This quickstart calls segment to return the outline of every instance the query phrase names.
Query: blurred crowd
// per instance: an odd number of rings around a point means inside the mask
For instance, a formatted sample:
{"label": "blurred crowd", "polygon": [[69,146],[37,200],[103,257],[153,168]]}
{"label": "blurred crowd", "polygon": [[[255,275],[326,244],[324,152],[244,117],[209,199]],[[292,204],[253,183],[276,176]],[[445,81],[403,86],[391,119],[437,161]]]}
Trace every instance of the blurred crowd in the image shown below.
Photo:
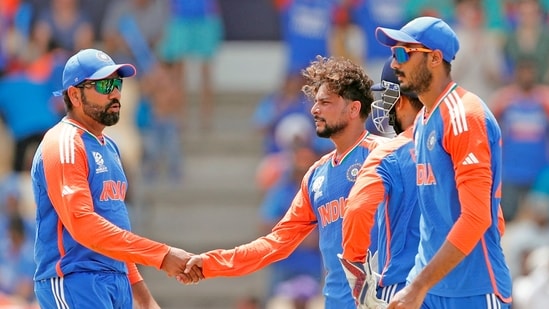
{"label": "blurred crowd", "polygon": [[[497,118],[503,133],[503,169],[502,208],[507,225],[503,244],[515,282],[515,308],[542,308],[549,299],[549,102],[549,0],[271,0],[272,13],[278,16],[282,43],[285,48],[285,77],[259,103],[249,123],[263,138],[263,158],[257,169],[257,183],[264,199],[257,209],[261,235],[269,230],[285,213],[308,166],[333,147],[328,140],[316,137],[310,111],[311,103],[303,97],[301,71],[317,55],[336,55],[350,58],[364,66],[374,81],[378,81],[383,63],[389,55],[389,49],[377,43],[373,34],[377,26],[398,28],[414,17],[427,15],[441,17],[454,28],[462,44],[452,67],[452,75],[459,84],[476,93],[487,103]],[[215,107],[212,61],[219,51],[224,35],[223,13],[217,0],[0,0],[0,116],[9,139],[2,144],[3,155],[9,158],[9,166],[0,168],[0,308],[5,301],[33,304],[32,292],[34,219],[28,189],[28,173],[33,154],[45,131],[64,116],[63,103],[51,93],[61,88],[62,71],[65,61],[77,50],[93,47],[104,50],[117,62],[129,62],[137,65],[138,77],[124,83],[125,98],[124,109],[131,115],[107,133],[119,141],[129,178],[146,181],[148,185],[180,185],[184,178],[184,147],[181,136],[189,113],[188,62],[199,61],[198,72],[199,121],[201,130],[210,131]],[[322,267],[315,234],[305,243],[289,258],[273,265],[266,300],[256,304],[280,308],[286,301],[288,308],[310,308],[320,294]],[[372,123],[367,123],[368,130],[377,132]]]}

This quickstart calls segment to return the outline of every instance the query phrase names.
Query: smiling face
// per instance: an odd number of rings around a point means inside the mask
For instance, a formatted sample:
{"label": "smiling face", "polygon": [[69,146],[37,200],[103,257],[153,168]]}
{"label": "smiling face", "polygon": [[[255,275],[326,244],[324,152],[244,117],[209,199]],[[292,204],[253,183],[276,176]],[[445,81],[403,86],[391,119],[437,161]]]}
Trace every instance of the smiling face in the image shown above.
{"label": "smiling face", "polygon": [[316,132],[319,137],[329,138],[343,131],[349,125],[349,108],[350,104],[342,97],[334,93],[330,92],[327,86],[323,83],[320,87],[315,97],[315,102],[311,110],[312,115],[313,115],[316,127]]}

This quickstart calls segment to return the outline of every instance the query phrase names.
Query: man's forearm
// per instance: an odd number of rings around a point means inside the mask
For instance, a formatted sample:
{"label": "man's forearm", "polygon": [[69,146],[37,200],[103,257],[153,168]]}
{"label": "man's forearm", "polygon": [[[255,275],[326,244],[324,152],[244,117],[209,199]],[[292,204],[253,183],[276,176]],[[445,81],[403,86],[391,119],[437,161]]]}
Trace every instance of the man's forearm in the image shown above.
{"label": "man's forearm", "polygon": [[134,304],[134,308],[141,309],[160,309],[160,307],[154,299],[148,288],[143,280],[132,285],[132,289]]}
{"label": "man's forearm", "polygon": [[418,275],[413,281],[412,285],[426,293],[429,290],[441,280],[459,264],[466,256],[459,249],[446,240],[433,258]]}

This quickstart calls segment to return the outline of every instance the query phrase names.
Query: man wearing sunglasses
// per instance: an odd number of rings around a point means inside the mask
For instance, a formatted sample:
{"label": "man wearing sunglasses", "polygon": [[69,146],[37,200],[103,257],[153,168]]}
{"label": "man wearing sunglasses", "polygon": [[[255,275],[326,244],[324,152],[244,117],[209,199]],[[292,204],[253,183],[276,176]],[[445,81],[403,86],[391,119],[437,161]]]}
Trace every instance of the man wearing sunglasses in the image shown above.
{"label": "man wearing sunglasses", "polygon": [[[138,271],[136,264],[152,266],[165,271],[168,275],[173,276],[182,271],[191,254],[185,251],[131,233],[129,218],[124,200],[128,183],[121,163],[119,150],[114,141],[103,133],[104,127],[116,124],[120,116],[122,79],[136,75],[135,67],[129,64],[115,64],[107,54],[94,48],[80,51],[68,60],[63,71],[63,90],[54,93],[63,96],[67,116],[47,132],[34,157],[31,173],[35,201],[37,206],[36,215],[37,231],[35,245],[35,258],[37,265],[34,279],[36,296],[41,308],[159,308]],[[198,270],[189,273],[189,281],[197,281],[202,276]]]}
{"label": "man wearing sunglasses", "polygon": [[415,150],[417,174],[418,203],[421,214],[419,251],[408,279],[408,285],[394,296],[388,308],[510,308],[512,281],[502,251],[501,242],[504,226],[500,207],[501,189],[501,131],[494,117],[480,97],[457,85],[451,77],[451,63],[459,49],[458,38],[452,29],[442,20],[431,17],[420,17],[411,21],[400,29],[376,28],[376,38],[382,44],[391,47],[394,58],[391,65],[399,79],[401,91],[414,91],[424,105],[417,118],[414,129]]}
{"label": "man wearing sunglasses", "polygon": [[[414,93],[401,93],[399,83],[394,71],[391,67],[392,57],[386,61],[382,71],[381,82],[373,86],[372,90],[381,91],[381,100],[373,101],[371,114],[374,123],[380,132],[387,130],[385,126],[388,121],[398,135],[390,141],[375,148],[365,161],[350,192],[343,220],[343,253],[339,256],[352,290],[356,292],[354,296],[365,306],[359,308],[384,308],[376,298],[388,303],[395,293],[405,286],[408,273],[413,266],[419,240],[419,210],[417,206],[416,169],[413,157],[414,144],[412,138],[413,124],[418,112],[423,106]],[[373,269],[368,248],[377,248],[379,262],[374,264],[379,264],[378,269]],[[377,281],[372,275],[372,270],[380,275]],[[371,233],[372,227],[378,231]]]}

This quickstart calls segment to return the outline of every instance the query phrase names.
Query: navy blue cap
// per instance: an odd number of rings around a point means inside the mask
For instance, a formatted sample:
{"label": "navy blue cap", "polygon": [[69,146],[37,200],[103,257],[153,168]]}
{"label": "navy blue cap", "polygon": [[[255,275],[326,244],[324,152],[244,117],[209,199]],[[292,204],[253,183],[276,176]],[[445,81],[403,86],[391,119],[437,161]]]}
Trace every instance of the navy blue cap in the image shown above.
{"label": "navy blue cap", "polygon": [[420,44],[432,50],[440,50],[443,55],[443,59],[450,63],[454,59],[459,49],[459,41],[456,34],[446,22],[438,18],[432,17],[419,17],[414,19],[405,25],[400,30],[378,27],[375,32],[376,38],[381,44],[388,46],[396,46],[399,42],[406,43],[415,43]]}
{"label": "navy blue cap", "polygon": [[393,57],[391,56],[385,63],[382,70],[381,75],[381,79],[380,83],[374,84],[371,89],[371,90],[376,91],[382,91],[388,88],[387,82],[388,82],[399,85],[399,81],[398,78],[395,73],[393,68],[391,68],[391,64]]}

